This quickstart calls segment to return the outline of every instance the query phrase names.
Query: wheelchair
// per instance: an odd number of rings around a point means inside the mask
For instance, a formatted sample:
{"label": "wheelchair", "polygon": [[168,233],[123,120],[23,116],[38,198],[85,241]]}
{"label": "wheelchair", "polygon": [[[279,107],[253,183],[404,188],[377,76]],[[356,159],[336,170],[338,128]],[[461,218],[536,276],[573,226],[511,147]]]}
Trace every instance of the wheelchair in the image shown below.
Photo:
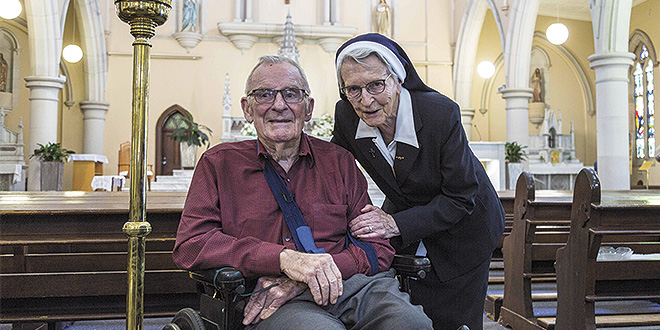
{"label": "wheelchair", "polygon": [[[162,330],[239,330],[243,328],[242,321],[243,316],[242,312],[247,299],[245,279],[239,271],[231,267],[224,267],[217,270],[190,271],[191,278],[197,281],[197,288],[200,295],[200,313],[191,308],[185,308],[177,312],[169,324],[165,326]],[[431,265],[429,259],[425,257],[395,255],[392,266],[395,270],[400,284],[399,290],[410,293],[410,280],[423,279],[430,270]],[[470,330],[464,326],[458,330]]]}

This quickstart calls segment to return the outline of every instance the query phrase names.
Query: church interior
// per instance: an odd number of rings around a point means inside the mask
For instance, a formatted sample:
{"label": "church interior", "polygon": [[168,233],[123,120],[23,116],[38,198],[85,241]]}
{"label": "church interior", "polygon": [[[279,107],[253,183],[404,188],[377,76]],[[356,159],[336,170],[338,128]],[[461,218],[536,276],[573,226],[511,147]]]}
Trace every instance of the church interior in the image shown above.
{"label": "church interior", "polygon": [[[136,73],[137,53],[131,27],[119,18],[116,5],[127,0],[2,0],[0,11],[0,219],[1,325],[26,330],[42,313],[56,315],[47,321],[48,330],[74,320],[123,319],[126,313],[110,308],[100,313],[101,298],[109,296],[107,305],[122,306],[124,297],[116,290],[126,290],[126,236],[120,229],[135,202],[130,182],[146,186],[145,209],[154,229],[148,237],[145,317],[171,317],[179,305],[168,304],[175,294],[182,304],[197,304],[194,282],[171,264],[171,246],[195,163],[210,145],[254,138],[253,128],[244,120],[240,104],[250,70],[262,55],[281,54],[294,58],[306,72],[315,104],[313,119],[304,127],[307,134],[330,139],[335,105],[340,98],[335,68],[335,52],[342,43],[362,33],[377,32],[392,38],[405,49],[425,84],[459,103],[463,127],[473,149],[499,193],[507,215],[507,230],[493,261],[489,295],[484,304],[486,319],[516,329],[574,329],[575,323],[559,317],[561,293],[576,289],[560,288],[554,281],[567,271],[570,250],[555,253],[573,234],[571,207],[577,202],[580,189],[592,219],[619,218],[620,224],[582,220],[591,240],[611,242],[607,248],[627,247],[656,259],[623,265],[615,250],[613,262],[596,262],[599,249],[590,244],[589,257],[575,265],[596,285],[582,300],[586,307],[577,317],[587,318],[585,328],[660,329],[660,232],[657,225],[660,213],[660,141],[654,135],[654,73],[660,63],[653,44],[660,41],[660,0],[142,0],[169,4],[169,14],[149,40],[148,67]],[[138,73],[147,76],[144,145],[135,142],[135,78]],[[109,272],[90,292],[71,297],[62,286],[89,289],[90,273]],[[38,156],[54,144],[61,148],[58,167],[51,167]],[[203,136],[194,146],[175,135],[194,125]],[[587,199],[587,173],[596,173],[597,199]],[[82,313],[43,306],[68,300]],[[131,181],[130,172],[138,163],[145,168],[143,180]],[[375,204],[382,203],[383,195],[370,180],[370,195]],[[522,146],[520,163],[508,158],[511,145]],[[598,294],[598,288],[627,281],[619,291]],[[606,317],[632,313],[623,327]],[[93,258],[101,250],[108,263],[98,270]],[[131,148],[144,148],[140,162],[131,158]],[[528,255],[524,262],[507,262],[507,256]],[[59,274],[43,281],[27,274]],[[54,300],[40,304],[33,302],[43,294]],[[618,209],[598,206],[625,200]],[[73,254],[96,245],[86,257]],[[565,268],[555,270],[553,264],[563,258]],[[40,292],[41,283],[54,285],[46,293]],[[621,276],[596,277],[600,271]],[[57,253],[64,259],[48,259]]]}

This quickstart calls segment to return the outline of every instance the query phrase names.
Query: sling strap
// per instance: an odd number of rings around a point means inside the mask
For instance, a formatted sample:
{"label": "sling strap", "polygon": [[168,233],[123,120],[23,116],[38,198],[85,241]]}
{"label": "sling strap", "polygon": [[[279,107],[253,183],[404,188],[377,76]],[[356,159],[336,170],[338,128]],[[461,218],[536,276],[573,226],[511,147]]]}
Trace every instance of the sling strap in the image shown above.
{"label": "sling strap", "polygon": [[[295,244],[297,251],[315,254],[325,253],[325,249],[316,247],[310,228],[305,221],[301,212],[288,188],[269,160],[266,160],[264,175],[275,198],[282,212]],[[375,248],[370,242],[361,241],[353,237],[347,230],[346,248],[351,243],[365,251],[370,267],[370,275],[375,275],[378,271],[378,260]]]}

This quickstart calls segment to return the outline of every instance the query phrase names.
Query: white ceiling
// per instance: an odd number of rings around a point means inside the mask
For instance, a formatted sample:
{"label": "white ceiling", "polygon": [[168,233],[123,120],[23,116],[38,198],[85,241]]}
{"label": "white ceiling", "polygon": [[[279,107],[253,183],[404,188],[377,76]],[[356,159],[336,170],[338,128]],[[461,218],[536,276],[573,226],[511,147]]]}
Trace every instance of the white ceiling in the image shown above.
{"label": "white ceiling", "polygon": [[[591,18],[589,4],[589,0],[541,0],[541,2],[538,14],[544,16],[557,17],[557,9],[560,18],[574,19],[576,20],[591,21]],[[648,0],[633,0],[633,7],[646,1]]]}

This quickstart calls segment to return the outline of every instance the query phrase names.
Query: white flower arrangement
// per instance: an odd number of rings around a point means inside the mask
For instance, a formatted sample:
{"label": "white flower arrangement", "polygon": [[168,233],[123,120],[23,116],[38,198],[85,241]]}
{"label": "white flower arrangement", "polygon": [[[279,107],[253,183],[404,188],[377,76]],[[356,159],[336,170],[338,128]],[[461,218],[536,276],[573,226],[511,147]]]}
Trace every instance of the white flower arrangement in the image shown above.
{"label": "white flower arrangement", "polygon": [[243,125],[241,129],[241,134],[247,136],[256,136],[257,134],[254,124],[246,121]]}
{"label": "white flower arrangement", "polygon": [[323,114],[319,120],[313,123],[313,126],[311,134],[315,136],[324,137],[331,137],[333,133],[334,123],[334,119],[331,115],[326,113],[327,114]]}

